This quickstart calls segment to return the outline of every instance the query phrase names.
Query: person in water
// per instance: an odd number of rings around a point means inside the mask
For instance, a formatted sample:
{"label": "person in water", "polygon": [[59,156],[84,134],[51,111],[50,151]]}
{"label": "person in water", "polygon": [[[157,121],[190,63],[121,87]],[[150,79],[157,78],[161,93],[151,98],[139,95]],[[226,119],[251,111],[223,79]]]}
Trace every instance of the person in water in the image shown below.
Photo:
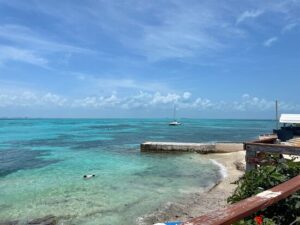
{"label": "person in water", "polygon": [[95,177],[95,174],[90,174],[92,175],[84,175],[83,178],[85,179],[89,179]]}

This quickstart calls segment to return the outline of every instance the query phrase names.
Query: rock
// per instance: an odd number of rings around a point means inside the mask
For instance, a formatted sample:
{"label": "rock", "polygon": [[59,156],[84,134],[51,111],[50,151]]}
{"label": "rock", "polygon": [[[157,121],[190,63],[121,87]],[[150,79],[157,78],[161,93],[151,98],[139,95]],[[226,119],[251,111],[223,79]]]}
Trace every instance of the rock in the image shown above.
{"label": "rock", "polygon": [[245,168],[245,164],[243,162],[239,161],[235,161],[234,164],[235,165],[237,170],[243,171],[247,170]]}
{"label": "rock", "polygon": [[28,222],[27,224],[30,225],[56,225],[58,221],[57,222],[58,218],[52,215],[50,215],[40,218],[38,218]]}
{"label": "rock", "polygon": [[0,225],[17,225],[18,223],[18,221],[3,221],[5,222],[0,222]]}

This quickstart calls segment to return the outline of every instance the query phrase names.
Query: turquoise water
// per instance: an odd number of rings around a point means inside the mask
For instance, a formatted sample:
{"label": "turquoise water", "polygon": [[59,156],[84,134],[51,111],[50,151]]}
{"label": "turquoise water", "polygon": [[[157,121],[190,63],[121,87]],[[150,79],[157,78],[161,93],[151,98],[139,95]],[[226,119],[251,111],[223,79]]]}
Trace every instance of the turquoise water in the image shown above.
{"label": "turquoise water", "polygon": [[[169,128],[167,119],[19,119],[15,120],[0,120],[0,221],[11,220],[25,221],[51,214],[58,216],[62,224],[135,224],[136,218],[152,212],[167,202],[178,202],[189,194],[204,190],[212,186],[220,177],[220,172],[218,167],[210,161],[202,159],[200,154],[158,154],[140,153],[139,144],[145,141],[170,141],[193,142],[230,141],[243,141],[252,139],[263,133],[269,133],[274,126],[274,121],[250,120],[194,120],[188,119],[182,120],[183,126]],[[88,180],[81,178],[85,174],[96,174],[95,178]]]}

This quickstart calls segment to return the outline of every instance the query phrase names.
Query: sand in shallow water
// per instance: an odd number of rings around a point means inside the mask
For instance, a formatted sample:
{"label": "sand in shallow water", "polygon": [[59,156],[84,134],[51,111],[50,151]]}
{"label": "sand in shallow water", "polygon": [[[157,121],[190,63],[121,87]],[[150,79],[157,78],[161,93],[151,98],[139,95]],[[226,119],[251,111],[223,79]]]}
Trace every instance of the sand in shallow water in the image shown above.
{"label": "sand in shallow water", "polygon": [[163,208],[158,210],[155,212],[137,220],[137,224],[142,225],[148,225],[160,222],[169,221],[186,221],[189,219],[205,214],[209,212],[220,208],[224,208],[227,204],[227,198],[232,194],[237,185],[231,184],[244,174],[244,172],[237,170],[234,162],[238,161],[241,162],[245,162],[245,151],[238,151],[240,152],[229,153],[215,154],[203,155],[199,155],[199,157],[209,160],[213,160],[218,163],[222,164],[224,168],[225,167],[227,175],[220,183],[213,188],[207,192],[201,192],[190,195],[184,202],[178,203],[174,203],[168,202]]}

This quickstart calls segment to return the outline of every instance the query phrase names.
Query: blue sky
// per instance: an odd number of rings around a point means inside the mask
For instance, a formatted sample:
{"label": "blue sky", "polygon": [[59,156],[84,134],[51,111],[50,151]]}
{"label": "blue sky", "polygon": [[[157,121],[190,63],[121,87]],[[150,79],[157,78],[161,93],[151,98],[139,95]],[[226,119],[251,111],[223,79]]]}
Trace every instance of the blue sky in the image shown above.
{"label": "blue sky", "polygon": [[299,93],[300,77],[300,0],[244,1],[233,0],[227,1],[191,1],[159,1],[126,0],[120,1],[70,1],[0,0],[0,116],[61,117],[172,117],[173,103],[177,105],[179,117],[219,118],[274,118],[274,100],[279,99],[281,112],[295,113],[300,111]]}

